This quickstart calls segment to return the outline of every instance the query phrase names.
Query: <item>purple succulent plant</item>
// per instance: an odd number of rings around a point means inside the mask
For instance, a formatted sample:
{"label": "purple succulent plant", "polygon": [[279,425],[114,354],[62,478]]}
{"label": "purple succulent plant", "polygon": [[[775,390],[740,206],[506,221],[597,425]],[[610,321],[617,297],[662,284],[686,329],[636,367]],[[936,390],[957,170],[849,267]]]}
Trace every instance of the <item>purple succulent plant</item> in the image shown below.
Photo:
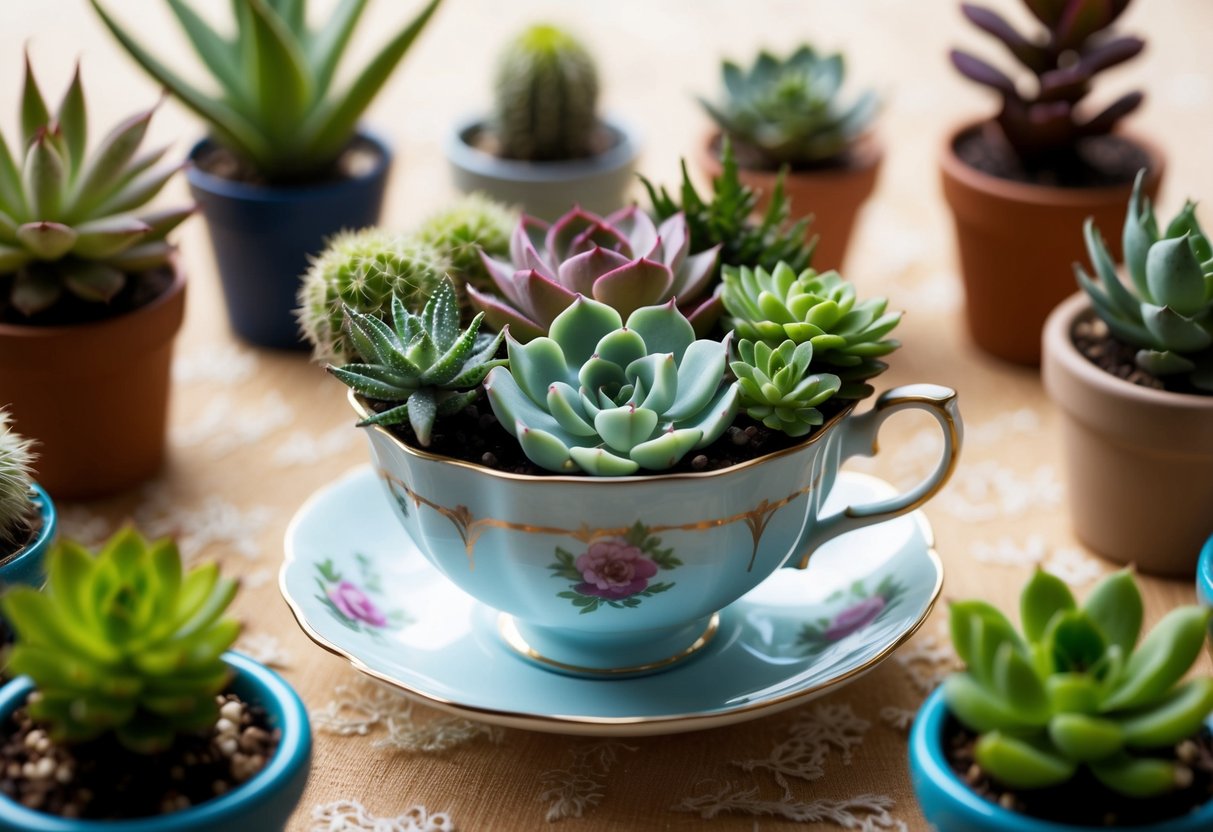
{"label": "purple succulent plant", "polygon": [[1112,35],[1109,30],[1132,0],[1023,0],[1025,6],[1046,30],[1040,37],[1022,35],[996,12],[976,4],[962,3],[962,12],[971,23],[999,40],[1036,79],[1031,95],[1025,95],[1011,77],[981,59],[959,49],[951,52],[952,63],[964,76],[1001,94],[1003,106],[996,120],[1006,138],[1026,167],[1037,168],[1064,164],[1074,156],[1076,146],[1082,139],[1110,133],[1121,119],[1139,107],[1144,97],[1140,91],[1128,92],[1091,116],[1080,115],[1077,108],[1089,92],[1096,74],[1138,56],[1146,44],[1137,37]]}
{"label": "purple succulent plant", "polygon": [[690,236],[684,214],[675,214],[657,226],[648,215],[634,205],[603,218],[576,207],[551,224],[525,215],[511,236],[509,263],[481,255],[500,297],[466,287],[471,303],[485,314],[486,323],[498,330],[509,324],[511,337],[522,343],[546,334],[553,320],[580,294],[611,306],[625,318],[637,309],[674,299],[699,336],[705,335],[720,316],[722,307],[718,292],[709,291],[715,275],[719,246],[693,255],[689,254]]}

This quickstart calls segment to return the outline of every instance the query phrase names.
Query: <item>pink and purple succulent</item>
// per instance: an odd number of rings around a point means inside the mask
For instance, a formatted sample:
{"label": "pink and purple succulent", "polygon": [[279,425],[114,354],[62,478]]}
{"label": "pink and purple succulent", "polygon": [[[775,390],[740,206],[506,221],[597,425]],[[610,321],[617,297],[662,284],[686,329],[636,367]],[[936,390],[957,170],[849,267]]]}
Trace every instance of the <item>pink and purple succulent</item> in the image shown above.
{"label": "pink and purple succulent", "polygon": [[510,263],[481,255],[500,296],[467,287],[469,298],[492,328],[499,330],[508,324],[513,338],[524,343],[547,333],[552,321],[581,294],[613,307],[625,318],[636,309],[674,299],[699,336],[705,336],[721,315],[721,300],[711,287],[716,271],[719,246],[690,255],[690,236],[684,214],[678,213],[658,225],[640,209],[631,205],[604,218],[576,207],[551,224],[525,215],[510,238]]}

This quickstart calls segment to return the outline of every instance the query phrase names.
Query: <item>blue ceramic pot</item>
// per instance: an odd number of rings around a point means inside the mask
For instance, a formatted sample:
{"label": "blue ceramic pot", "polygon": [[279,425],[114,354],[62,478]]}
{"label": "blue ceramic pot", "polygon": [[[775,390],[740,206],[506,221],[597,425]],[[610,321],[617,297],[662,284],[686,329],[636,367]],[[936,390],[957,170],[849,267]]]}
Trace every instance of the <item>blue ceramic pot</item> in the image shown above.
{"label": "blue ceramic pot", "polygon": [[38,507],[41,518],[41,527],[35,540],[0,565],[0,592],[11,586],[22,585],[41,587],[45,581],[45,555],[54,538],[57,526],[57,513],[54,505],[48,494],[39,485],[34,485],[34,502]]}
{"label": "blue ceramic pot", "polygon": [[1196,585],[1197,598],[1202,605],[1213,608],[1213,535],[1205,543],[1202,548],[1197,568]]}
{"label": "blue ceramic pot", "polygon": [[[928,697],[915,718],[909,741],[909,762],[914,791],[921,809],[929,823],[940,832],[1067,832],[1096,827],[1080,827],[1041,820],[1007,810],[977,795],[953,771],[945,756],[942,739],[949,711],[941,687]],[[1213,828],[1213,801],[1186,816],[1148,826],[1112,827],[1119,832],[1206,832]]]}
{"label": "blue ceramic pot", "polygon": [[[216,177],[193,164],[186,172],[191,192],[207,221],[232,328],[241,338],[259,346],[288,349],[304,348],[295,317],[299,279],[308,267],[310,257],[322,251],[327,239],[343,229],[357,229],[375,225],[379,218],[392,156],[385,142],[362,132],[357,138],[375,157],[373,165],[352,178],[310,186],[282,187],[258,186]],[[192,162],[212,146],[209,139],[196,144],[189,155]]]}
{"label": "blue ceramic pot", "polygon": [[[218,832],[269,832],[283,829],[299,800],[306,784],[310,766],[312,739],[306,709],[297,694],[279,675],[251,659],[230,651],[224,658],[236,674],[229,689],[248,702],[258,704],[266,710],[271,726],[280,730],[281,739],[273,758],[256,776],[226,794],[172,814],[121,821],[77,820],[33,811],[0,794],[0,829],[30,832]],[[27,697],[34,687],[28,677],[21,677],[0,688],[0,720],[5,720]]]}

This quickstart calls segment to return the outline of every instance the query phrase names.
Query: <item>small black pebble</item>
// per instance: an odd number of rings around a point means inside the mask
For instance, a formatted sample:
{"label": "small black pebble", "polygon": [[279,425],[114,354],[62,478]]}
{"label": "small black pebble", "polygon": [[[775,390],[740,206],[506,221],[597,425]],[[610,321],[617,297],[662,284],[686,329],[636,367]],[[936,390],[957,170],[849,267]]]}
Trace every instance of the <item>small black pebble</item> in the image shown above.
{"label": "small black pebble", "polygon": [[481,457],[481,463],[488,467],[496,467],[498,462],[497,457],[491,452],[485,452]]}
{"label": "small black pebble", "polygon": [[702,470],[706,468],[708,464],[708,458],[703,454],[698,454],[691,461],[691,467],[696,470]]}

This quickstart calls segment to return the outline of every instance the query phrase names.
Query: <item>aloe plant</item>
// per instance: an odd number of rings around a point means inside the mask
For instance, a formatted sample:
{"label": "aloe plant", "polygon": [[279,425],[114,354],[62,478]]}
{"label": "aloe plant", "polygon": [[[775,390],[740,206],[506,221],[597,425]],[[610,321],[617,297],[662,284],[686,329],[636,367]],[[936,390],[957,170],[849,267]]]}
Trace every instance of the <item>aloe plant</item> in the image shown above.
{"label": "aloe plant", "polygon": [[29,534],[33,512],[31,464],[33,460],[32,441],[17,433],[11,426],[11,417],[7,410],[0,408],[0,560],[24,544]]}
{"label": "aloe plant", "polygon": [[1037,789],[1066,783],[1084,766],[1110,790],[1136,798],[1164,794],[1189,783],[1192,776],[1181,761],[1156,754],[1197,734],[1213,708],[1213,678],[1199,677],[1181,682],[1202,649],[1211,612],[1195,606],[1174,608],[1138,643],[1143,619],[1143,601],[1132,573],[1124,569],[1101,580],[1080,607],[1062,580],[1041,570],[1025,585],[1020,602],[1022,633],[1017,631],[1001,612],[983,601],[962,601],[951,605],[950,622],[953,645],[967,669],[948,677],[943,690],[950,710],[961,723],[979,734],[975,749],[976,763],[997,782],[1014,789]]}
{"label": "aloe plant", "polygon": [[220,93],[216,95],[193,85],[124,28],[99,0],[90,0],[100,19],[133,59],[151,76],[208,123],[214,139],[253,166],[264,177],[273,182],[315,179],[326,174],[354,137],[358,121],[442,1],[430,0],[408,24],[398,31],[343,85],[336,84],[343,56],[369,0],[340,0],[324,23],[310,27],[308,0],[232,0],[234,34],[226,36],[210,24],[188,0],[165,0]]}

